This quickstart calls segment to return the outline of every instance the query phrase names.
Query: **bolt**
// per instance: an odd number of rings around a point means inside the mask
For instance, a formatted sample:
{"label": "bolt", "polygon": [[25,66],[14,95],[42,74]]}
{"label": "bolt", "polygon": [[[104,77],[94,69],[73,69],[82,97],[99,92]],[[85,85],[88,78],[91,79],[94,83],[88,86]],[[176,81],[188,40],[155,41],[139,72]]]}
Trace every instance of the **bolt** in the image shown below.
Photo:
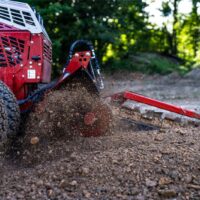
{"label": "bolt", "polygon": [[86,56],[90,56],[90,53],[88,52],[87,51]]}
{"label": "bolt", "polygon": [[77,53],[75,53],[75,57],[79,57],[79,54]]}

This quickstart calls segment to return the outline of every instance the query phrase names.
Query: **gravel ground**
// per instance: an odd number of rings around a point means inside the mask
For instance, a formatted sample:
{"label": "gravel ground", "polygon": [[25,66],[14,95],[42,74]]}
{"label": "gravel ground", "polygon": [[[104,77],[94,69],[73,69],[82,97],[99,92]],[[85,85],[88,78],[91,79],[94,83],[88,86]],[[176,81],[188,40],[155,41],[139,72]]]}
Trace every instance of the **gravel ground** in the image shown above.
{"label": "gravel ground", "polygon": [[[199,127],[173,125],[169,128],[149,129],[137,129],[131,122],[123,121],[114,111],[114,117],[117,123],[112,132],[105,136],[92,138],[70,137],[61,136],[46,143],[40,144],[40,142],[35,141],[28,145],[38,151],[30,151],[29,158],[39,157],[36,162],[29,162],[29,160],[23,160],[20,149],[20,143],[11,148],[13,150],[5,154],[1,153],[0,172],[0,199],[42,199],[96,199],[131,199],[135,200],[164,199],[200,199],[200,159],[199,157],[200,147],[199,143],[200,135]],[[181,78],[175,74],[166,77],[152,76],[145,76],[138,74],[128,74],[129,82],[126,74],[123,79],[115,75],[111,78],[107,78],[106,84],[107,88],[104,92],[103,96],[126,89],[138,92],[164,100],[170,101],[183,104],[186,100],[189,102],[188,107],[198,101],[200,97],[200,88],[198,82],[193,78],[189,77]],[[36,131],[38,135],[39,128],[31,131]]]}

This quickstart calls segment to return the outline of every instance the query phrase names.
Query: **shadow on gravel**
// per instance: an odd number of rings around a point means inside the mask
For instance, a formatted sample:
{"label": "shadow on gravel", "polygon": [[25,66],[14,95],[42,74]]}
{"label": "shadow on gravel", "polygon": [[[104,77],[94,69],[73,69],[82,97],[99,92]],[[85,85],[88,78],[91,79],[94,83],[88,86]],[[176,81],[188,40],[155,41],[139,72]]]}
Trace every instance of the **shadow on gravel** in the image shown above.
{"label": "shadow on gravel", "polygon": [[131,119],[125,118],[123,118],[119,120],[119,125],[117,126],[123,127],[123,130],[132,131],[134,130],[136,132],[142,132],[149,131],[160,130],[160,127],[159,126],[155,126],[147,123],[145,123]]}
{"label": "shadow on gravel", "polygon": [[[32,168],[40,164],[44,164],[48,162],[59,160],[63,158],[71,157],[74,152],[85,153],[91,152],[106,151],[112,149],[116,149],[121,145],[113,145],[112,143],[115,136],[115,133],[123,131],[123,134],[133,134],[136,132],[146,133],[145,132],[149,133],[149,131],[159,130],[159,127],[157,127],[143,123],[124,118],[120,118],[120,119],[116,117],[115,124],[109,134],[101,137],[90,137],[88,138],[77,135],[68,135],[58,134],[57,137],[40,137],[38,142],[32,145],[28,139],[27,141],[27,136],[24,131],[20,132],[17,138],[14,138],[10,140],[4,153],[4,162],[13,167],[20,168]],[[24,128],[25,124],[23,124],[20,130],[27,130]],[[29,135],[28,137],[30,140],[31,138]]]}
{"label": "shadow on gravel", "polygon": [[[48,161],[53,161],[68,157],[74,152],[78,152],[82,153],[86,152],[103,151],[118,147],[118,145],[114,146],[112,145],[113,137],[117,132],[121,132],[124,134],[133,134],[138,131],[147,132],[155,130],[159,130],[159,127],[144,123],[135,120],[123,118],[124,117],[119,118],[117,113],[111,117],[105,116],[105,120],[103,122],[110,120],[110,127],[104,127],[101,122],[97,129],[98,132],[98,128],[103,129],[106,134],[100,137],[83,137],[80,133],[84,127],[81,123],[83,122],[82,112],[86,113],[94,106],[96,106],[95,98],[93,96],[87,95],[84,89],[76,91],[77,90],[71,91],[64,89],[47,94],[44,100],[37,105],[34,111],[28,116],[23,116],[19,134],[17,138],[12,138],[8,143],[4,151],[4,162],[8,163],[17,167],[33,167],[39,164],[45,163]],[[78,103],[82,101],[82,104]]]}

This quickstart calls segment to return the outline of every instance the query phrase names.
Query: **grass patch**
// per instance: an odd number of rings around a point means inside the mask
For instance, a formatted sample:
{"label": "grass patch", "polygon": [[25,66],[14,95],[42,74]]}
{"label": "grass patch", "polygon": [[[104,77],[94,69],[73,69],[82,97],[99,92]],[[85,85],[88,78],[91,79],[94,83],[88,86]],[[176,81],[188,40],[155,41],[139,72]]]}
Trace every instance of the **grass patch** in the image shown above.
{"label": "grass patch", "polygon": [[127,71],[137,71],[148,74],[158,73],[163,75],[171,73],[175,71],[180,72],[183,70],[177,60],[154,53],[139,53],[135,55],[131,55],[127,58],[123,59],[110,59],[106,64],[105,71],[112,72],[124,70]]}

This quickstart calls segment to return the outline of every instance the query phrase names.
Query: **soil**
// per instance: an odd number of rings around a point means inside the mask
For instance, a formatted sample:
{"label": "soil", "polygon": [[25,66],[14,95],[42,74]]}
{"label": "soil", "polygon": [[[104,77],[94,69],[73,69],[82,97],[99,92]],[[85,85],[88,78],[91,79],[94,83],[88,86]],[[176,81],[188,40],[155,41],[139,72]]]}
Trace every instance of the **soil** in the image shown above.
{"label": "soil", "polygon": [[[0,199],[42,199],[106,199],[131,199],[135,200],[158,199],[200,199],[200,147],[199,143],[200,137],[200,132],[197,124],[191,125],[172,123],[167,127],[163,125],[156,126],[140,123],[139,117],[135,122],[118,109],[111,107],[113,113],[112,126],[110,126],[107,134],[99,137],[80,137],[81,129],[72,130],[69,116],[71,112],[71,106],[76,104],[76,102],[67,98],[63,92],[55,92],[48,95],[46,102],[41,102],[30,116],[25,127],[25,137],[23,134],[16,140],[7,144],[7,148],[0,154]],[[200,82],[189,76],[183,78],[175,74],[163,77],[157,76],[148,76],[140,74],[124,74],[124,77],[120,72],[120,76],[116,74],[106,78],[106,87],[101,97],[125,90],[131,90],[164,100],[188,107],[192,105],[194,109],[199,109],[197,102],[200,100]],[[90,102],[91,106],[96,105]],[[80,108],[83,109],[81,104]]]}

